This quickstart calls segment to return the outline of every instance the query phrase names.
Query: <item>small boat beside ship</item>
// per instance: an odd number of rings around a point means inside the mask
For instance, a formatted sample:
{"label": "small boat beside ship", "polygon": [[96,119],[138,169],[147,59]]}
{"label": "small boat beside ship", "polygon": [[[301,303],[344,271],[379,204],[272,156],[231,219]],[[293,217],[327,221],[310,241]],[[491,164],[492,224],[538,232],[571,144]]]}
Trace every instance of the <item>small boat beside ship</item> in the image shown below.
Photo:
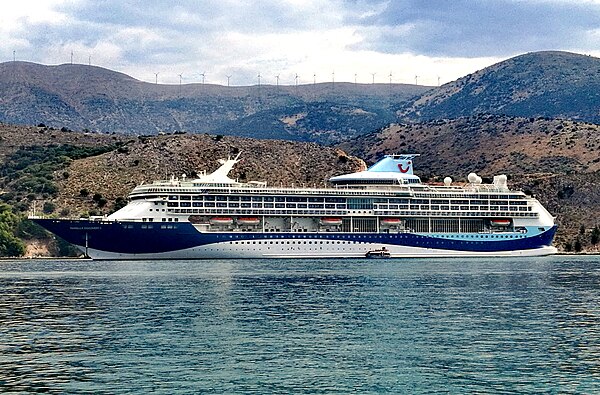
{"label": "small boat beside ship", "polygon": [[466,185],[457,185],[447,177],[442,185],[428,185],[412,172],[416,154],[387,155],[367,170],[329,178],[329,187],[321,188],[270,187],[264,182],[241,183],[227,176],[240,156],[220,161],[221,166],[211,174],[202,173],[197,179],[174,179],[139,185],[131,192],[126,206],[107,216],[75,219],[30,217],[37,223],[76,246],[84,253],[94,259],[191,259],[214,258],[329,258],[404,257],[501,256],[536,256],[556,253],[552,243],[556,228],[553,217],[535,198],[508,188],[506,175],[495,176],[492,184],[484,184],[478,175],[470,174]]}
{"label": "small boat beside ship", "polygon": [[374,259],[383,258],[389,258],[391,257],[391,253],[385,247],[381,247],[383,248],[368,251],[365,255],[366,258],[376,258]]}

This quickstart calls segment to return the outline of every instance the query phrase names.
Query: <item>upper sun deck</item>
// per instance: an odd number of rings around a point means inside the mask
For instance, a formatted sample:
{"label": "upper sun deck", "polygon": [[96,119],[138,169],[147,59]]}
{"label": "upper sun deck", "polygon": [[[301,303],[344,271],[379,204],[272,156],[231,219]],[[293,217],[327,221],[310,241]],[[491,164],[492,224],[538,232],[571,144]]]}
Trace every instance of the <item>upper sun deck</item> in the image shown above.
{"label": "upper sun deck", "polygon": [[481,178],[472,173],[469,177],[469,183],[464,185],[452,184],[452,179],[446,178],[443,185],[431,185],[422,183],[418,176],[413,174],[413,160],[418,154],[405,154],[403,155],[388,155],[365,171],[332,177],[329,181],[334,187],[308,187],[304,185],[297,187],[268,187],[266,183],[253,181],[241,183],[228,177],[228,173],[238,161],[238,157],[220,161],[221,167],[211,174],[201,173],[198,178],[187,180],[184,174],[181,180],[174,178],[137,186],[130,194],[133,199],[172,193],[201,194],[271,194],[304,195],[373,196],[379,195],[412,196],[428,195],[433,196],[463,196],[467,194],[475,196],[485,194],[510,194],[514,196],[525,196],[522,192],[510,191],[506,184],[506,176],[495,176],[493,184],[482,184]]}

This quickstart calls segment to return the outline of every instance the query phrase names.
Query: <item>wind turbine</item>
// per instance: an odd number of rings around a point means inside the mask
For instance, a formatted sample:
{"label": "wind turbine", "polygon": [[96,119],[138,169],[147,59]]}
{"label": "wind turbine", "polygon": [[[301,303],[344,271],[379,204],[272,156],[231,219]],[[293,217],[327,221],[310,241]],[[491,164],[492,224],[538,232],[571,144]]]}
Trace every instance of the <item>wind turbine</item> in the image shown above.
{"label": "wind turbine", "polygon": [[357,73],[355,73],[354,76],[354,82],[356,85],[357,81]]}
{"label": "wind turbine", "polygon": [[227,81],[227,85],[229,88],[230,84],[230,81],[231,75],[226,75]]}
{"label": "wind turbine", "polygon": [[159,72],[155,72],[154,75],[155,73],[155,84],[159,83],[158,82],[158,78]]}
{"label": "wind turbine", "polygon": [[418,85],[418,75],[415,75],[415,85]]}
{"label": "wind turbine", "polygon": [[314,73],[313,76],[313,85],[316,85],[316,73]]}
{"label": "wind turbine", "polygon": [[372,83],[373,85],[375,81],[375,77],[376,73],[371,73],[372,77]]}
{"label": "wind turbine", "polygon": [[260,71],[257,76],[258,81],[258,85],[260,88],[261,76]]}
{"label": "wind turbine", "polygon": [[73,52],[71,49],[71,61],[70,62],[72,66],[73,63]]}
{"label": "wind turbine", "polygon": [[204,86],[205,80],[205,72],[206,74],[205,70],[202,74],[201,72],[200,75],[202,78],[202,83]]}
{"label": "wind turbine", "polygon": [[295,76],[295,85],[297,89],[298,83],[299,75],[296,73]]}
{"label": "wind turbine", "polygon": [[279,74],[275,76],[276,80],[276,85],[278,88],[279,84],[279,80],[280,76]]}
{"label": "wind turbine", "polygon": [[181,72],[179,75],[178,73],[179,79],[179,94],[181,94],[181,89],[182,79],[183,77]]}

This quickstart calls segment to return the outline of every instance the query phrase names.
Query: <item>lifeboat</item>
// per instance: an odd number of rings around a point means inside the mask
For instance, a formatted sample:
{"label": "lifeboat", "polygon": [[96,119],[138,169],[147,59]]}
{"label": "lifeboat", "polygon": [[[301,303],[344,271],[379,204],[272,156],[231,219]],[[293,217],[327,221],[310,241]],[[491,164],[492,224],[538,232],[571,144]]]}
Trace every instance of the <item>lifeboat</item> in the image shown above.
{"label": "lifeboat", "polygon": [[240,225],[257,225],[260,223],[260,219],[256,217],[242,217],[237,219],[237,223]]}
{"label": "lifeboat", "polygon": [[491,225],[496,226],[509,226],[511,222],[509,219],[493,219],[491,220],[490,221]]}
{"label": "lifeboat", "polygon": [[210,219],[210,223],[214,225],[229,225],[233,224],[233,219],[229,217],[214,217]]}
{"label": "lifeboat", "polygon": [[401,221],[401,219],[397,218],[385,218],[381,219],[381,224],[384,225],[400,225]]}
{"label": "lifeboat", "polygon": [[342,223],[342,219],[340,218],[321,218],[320,220],[320,224],[323,225],[331,226],[334,225],[341,225]]}

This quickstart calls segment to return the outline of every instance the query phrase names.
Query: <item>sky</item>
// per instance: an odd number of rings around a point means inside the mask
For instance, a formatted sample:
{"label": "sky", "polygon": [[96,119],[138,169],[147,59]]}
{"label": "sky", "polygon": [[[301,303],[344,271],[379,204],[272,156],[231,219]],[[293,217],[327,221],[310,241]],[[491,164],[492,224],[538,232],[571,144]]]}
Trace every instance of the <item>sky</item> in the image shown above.
{"label": "sky", "polygon": [[262,84],[294,85],[317,82],[400,83],[434,85],[446,83],[508,58],[532,51],[560,50],[600,56],[600,0],[269,0],[254,1],[234,0],[30,0],[8,1],[4,0],[0,14],[0,62],[18,60],[53,65],[71,62],[99,66],[125,73],[139,80],[164,84],[208,83],[226,85],[236,86]]}

